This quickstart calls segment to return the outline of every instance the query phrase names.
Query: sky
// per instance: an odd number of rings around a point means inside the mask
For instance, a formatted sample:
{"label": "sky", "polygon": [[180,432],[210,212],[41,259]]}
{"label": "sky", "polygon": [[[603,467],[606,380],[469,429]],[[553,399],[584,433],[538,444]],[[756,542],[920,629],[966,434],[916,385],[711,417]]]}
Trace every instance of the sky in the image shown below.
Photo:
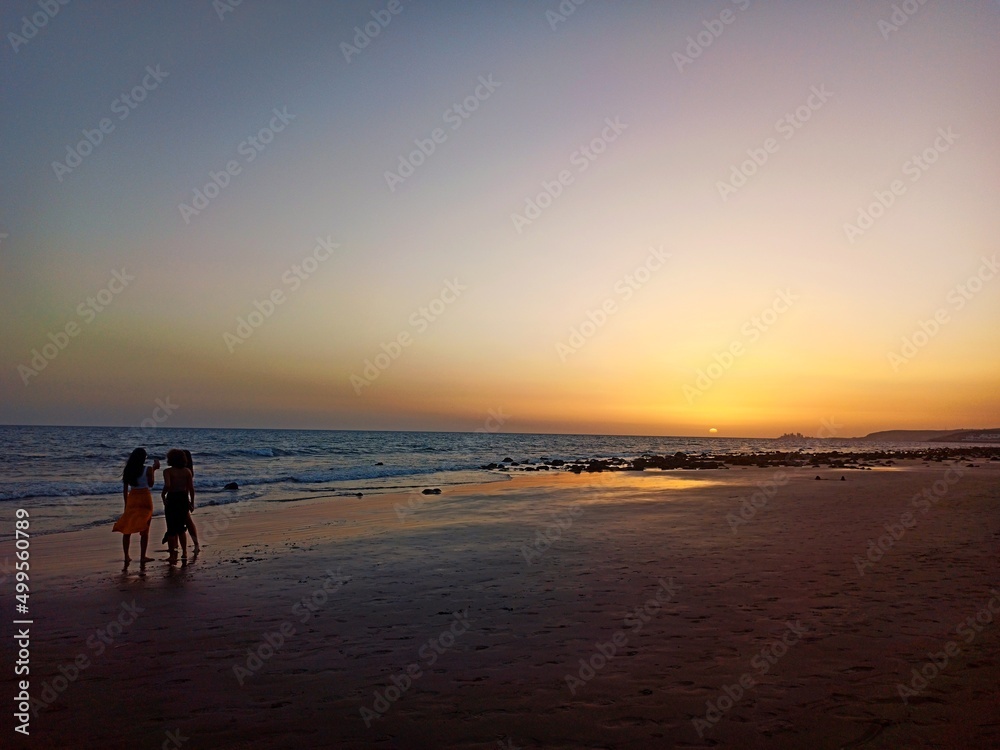
{"label": "sky", "polygon": [[1000,149],[1000,1],[863,2],[720,0],[709,2],[266,1],[76,2],[56,6],[11,0],[2,7],[0,240],[2,327],[0,423],[169,426],[448,430],[769,437],[788,431],[849,437],[883,429],[1000,427],[1000,211],[996,210]]}

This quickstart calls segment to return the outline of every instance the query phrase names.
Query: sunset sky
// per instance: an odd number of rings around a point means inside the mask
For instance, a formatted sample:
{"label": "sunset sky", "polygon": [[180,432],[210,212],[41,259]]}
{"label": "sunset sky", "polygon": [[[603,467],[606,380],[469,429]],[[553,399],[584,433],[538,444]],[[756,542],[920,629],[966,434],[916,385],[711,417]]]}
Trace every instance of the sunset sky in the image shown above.
{"label": "sunset sky", "polygon": [[69,3],[39,28],[37,2],[3,3],[1,240],[3,313],[0,423],[138,425],[166,398],[176,407],[164,425],[374,429],[475,430],[500,413],[505,431],[752,436],[818,432],[832,419],[844,437],[889,428],[1000,427],[1000,212],[996,206],[1000,157],[1000,2],[948,0],[894,3],[794,1],[562,3],[550,2],[273,2]]}

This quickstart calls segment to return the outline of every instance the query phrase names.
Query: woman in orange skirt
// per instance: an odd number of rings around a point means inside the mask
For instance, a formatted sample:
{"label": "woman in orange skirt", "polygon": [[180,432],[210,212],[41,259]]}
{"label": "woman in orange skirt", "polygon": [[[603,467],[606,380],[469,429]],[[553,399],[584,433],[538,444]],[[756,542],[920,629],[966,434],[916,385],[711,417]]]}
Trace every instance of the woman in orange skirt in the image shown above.
{"label": "woman in orange skirt", "polygon": [[144,448],[136,448],[129,457],[122,474],[123,486],[124,512],[115,524],[112,530],[123,534],[122,542],[125,566],[130,562],[129,551],[131,534],[139,532],[141,543],[141,563],[152,561],[146,554],[150,527],[153,510],[153,501],[151,489],[155,481],[155,473],[159,466],[159,461],[154,459],[151,467],[144,466],[147,454]]}

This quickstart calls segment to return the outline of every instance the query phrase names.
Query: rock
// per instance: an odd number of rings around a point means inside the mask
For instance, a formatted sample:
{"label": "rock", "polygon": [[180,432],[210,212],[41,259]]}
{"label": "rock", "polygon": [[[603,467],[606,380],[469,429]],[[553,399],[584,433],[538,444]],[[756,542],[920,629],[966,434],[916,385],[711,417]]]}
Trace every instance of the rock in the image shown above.
{"label": "rock", "polygon": [[441,489],[437,488],[430,488],[428,489],[423,489],[421,494],[428,495],[441,495]]}
{"label": "rock", "polygon": [[846,481],[846,477],[842,475],[840,479],[840,481]]}
{"label": "rock", "polygon": [[565,465],[565,461],[561,459],[555,459],[550,462],[551,466],[555,467],[559,467]]}
{"label": "rock", "polygon": [[710,461],[703,460],[699,461],[694,461],[684,468],[701,469],[715,469],[719,468],[723,465],[716,461]]}
{"label": "rock", "polygon": [[482,467],[482,468],[487,470],[491,470],[499,468],[498,464],[492,462],[488,464]]}
{"label": "rock", "polygon": [[225,491],[226,490],[237,490],[239,489],[239,485],[235,482],[230,482],[224,486]]}
{"label": "rock", "polygon": [[359,498],[363,497],[363,493],[359,492],[357,492],[356,494],[355,492],[355,496]]}
{"label": "rock", "polygon": [[816,481],[820,481],[821,479],[822,478],[818,475],[814,477]]}
{"label": "rock", "polygon": [[512,463],[513,461],[514,460],[510,457],[505,457],[502,461],[502,463]]}
{"label": "rock", "polygon": [[382,462],[377,462],[376,461],[375,466],[382,466],[385,464]]}

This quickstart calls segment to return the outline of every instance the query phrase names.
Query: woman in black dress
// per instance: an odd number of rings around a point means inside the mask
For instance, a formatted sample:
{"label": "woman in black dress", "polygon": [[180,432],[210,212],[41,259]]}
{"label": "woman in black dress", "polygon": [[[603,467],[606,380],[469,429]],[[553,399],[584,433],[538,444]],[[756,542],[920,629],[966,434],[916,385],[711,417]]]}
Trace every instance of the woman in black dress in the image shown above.
{"label": "woman in black dress", "polygon": [[194,501],[193,473],[187,466],[187,458],[181,449],[172,449],[167,453],[166,460],[168,468],[163,471],[164,486],[161,494],[164,504],[164,512],[167,528],[163,541],[169,545],[171,562],[176,559],[178,545],[181,549],[182,557],[186,559],[187,530],[186,523],[189,507]]}
{"label": "woman in black dress", "polygon": [[[186,524],[187,528],[190,533],[193,544],[193,549],[195,554],[199,553],[200,547],[198,539],[196,526],[192,517],[192,513],[194,509],[194,494],[192,487],[191,497],[189,503],[188,512],[186,515]],[[193,480],[193,459],[190,451],[184,448],[183,452],[186,459],[186,467],[191,471]]]}

